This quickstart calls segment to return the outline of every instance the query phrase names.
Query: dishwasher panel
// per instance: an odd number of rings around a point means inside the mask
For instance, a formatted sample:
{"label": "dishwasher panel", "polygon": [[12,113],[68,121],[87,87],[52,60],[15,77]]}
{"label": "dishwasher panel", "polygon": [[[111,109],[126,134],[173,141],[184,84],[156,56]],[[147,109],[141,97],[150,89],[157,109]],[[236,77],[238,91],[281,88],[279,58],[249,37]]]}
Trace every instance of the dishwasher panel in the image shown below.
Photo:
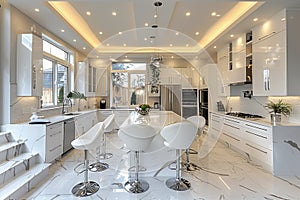
{"label": "dishwasher panel", "polygon": [[70,119],[72,120],[68,120],[64,121],[64,134],[63,149],[63,153],[65,153],[71,149],[73,148],[71,144],[71,143],[75,138],[75,123],[74,119]]}

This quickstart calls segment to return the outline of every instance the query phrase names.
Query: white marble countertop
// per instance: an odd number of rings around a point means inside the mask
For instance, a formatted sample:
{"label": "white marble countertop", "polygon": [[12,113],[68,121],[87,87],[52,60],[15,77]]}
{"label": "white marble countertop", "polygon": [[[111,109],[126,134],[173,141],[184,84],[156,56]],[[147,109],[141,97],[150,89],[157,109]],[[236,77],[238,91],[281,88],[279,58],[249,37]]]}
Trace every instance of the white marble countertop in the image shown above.
{"label": "white marble countertop", "polygon": [[278,123],[275,125],[271,122],[269,118],[243,118],[234,116],[226,115],[226,113],[225,112],[211,111],[211,113],[213,113],[225,116],[230,118],[239,119],[237,120],[247,121],[255,123],[262,125],[271,126],[300,126],[300,123],[283,122],[279,123]]}

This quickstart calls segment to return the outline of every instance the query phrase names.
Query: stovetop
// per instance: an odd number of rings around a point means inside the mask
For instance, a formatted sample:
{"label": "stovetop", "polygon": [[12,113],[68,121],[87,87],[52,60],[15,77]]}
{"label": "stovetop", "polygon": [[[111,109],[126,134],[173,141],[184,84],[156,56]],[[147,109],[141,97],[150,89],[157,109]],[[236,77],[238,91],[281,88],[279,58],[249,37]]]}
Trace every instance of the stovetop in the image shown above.
{"label": "stovetop", "polygon": [[229,112],[231,113],[226,113],[226,115],[237,117],[244,118],[263,118],[262,116],[258,115],[251,114],[247,113],[239,112]]}

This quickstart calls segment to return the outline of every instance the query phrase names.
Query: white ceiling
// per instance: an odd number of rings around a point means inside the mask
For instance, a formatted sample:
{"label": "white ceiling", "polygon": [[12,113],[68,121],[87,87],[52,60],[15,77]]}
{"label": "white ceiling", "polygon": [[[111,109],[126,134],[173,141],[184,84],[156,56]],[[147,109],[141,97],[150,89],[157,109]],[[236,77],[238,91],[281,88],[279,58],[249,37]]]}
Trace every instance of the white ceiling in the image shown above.
{"label": "white ceiling", "polygon": [[[171,44],[191,47],[197,45],[208,29],[230,10],[239,1],[233,0],[160,0],[163,4],[158,10],[153,4],[156,0],[69,0],[70,4],[74,7],[90,27],[94,34],[102,44],[101,49],[109,48],[105,44],[123,46],[138,45],[146,47],[155,47],[166,46]],[[68,43],[79,51],[87,55],[93,48],[67,23],[63,20],[61,16],[54,11],[45,0],[8,0],[8,2],[33,19],[39,24]],[[249,30],[255,25],[264,21],[283,8],[300,7],[300,0],[267,0],[253,12],[246,15],[242,20],[223,32],[214,42],[207,46],[206,50],[210,53],[214,53],[227,42],[233,39],[228,36],[232,34],[238,35]],[[156,22],[153,16],[158,11],[157,23],[160,29],[154,29],[150,26]],[[222,16],[219,17],[210,17],[213,10]],[[188,17],[184,16],[188,10],[192,14]],[[252,22],[254,17],[258,18],[259,22]],[[150,36],[156,36],[152,43]],[[112,16],[113,11],[117,12],[117,16]],[[39,8],[40,12],[35,12],[34,8]],[[90,16],[86,15],[87,10],[91,12]],[[181,37],[176,37],[174,33],[178,33]],[[145,27],[145,23],[149,23],[149,27]],[[62,28],[66,31],[64,33],[60,32]],[[117,34],[120,32],[124,33],[121,35]],[[199,35],[194,34],[199,31]],[[216,50],[212,47],[216,45]],[[102,36],[98,33],[103,32]],[[76,38],[76,42],[72,41]],[[82,49],[86,46],[86,50]]]}

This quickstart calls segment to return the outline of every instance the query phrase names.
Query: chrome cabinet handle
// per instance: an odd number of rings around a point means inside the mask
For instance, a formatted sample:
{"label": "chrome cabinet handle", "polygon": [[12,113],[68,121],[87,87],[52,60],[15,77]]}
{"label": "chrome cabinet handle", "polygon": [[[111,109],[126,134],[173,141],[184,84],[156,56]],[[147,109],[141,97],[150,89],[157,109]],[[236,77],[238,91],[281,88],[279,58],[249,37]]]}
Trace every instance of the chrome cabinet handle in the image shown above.
{"label": "chrome cabinet handle", "polygon": [[265,39],[271,36],[277,32],[272,31],[274,32],[271,32],[271,33],[261,37],[258,39],[260,41]]}
{"label": "chrome cabinet handle", "polygon": [[234,137],[223,132],[224,136],[225,134],[226,136],[231,138],[237,141],[241,141],[240,140]]}
{"label": "chrome cabinet handle", "polygon": [[247,143],[246,144],[246,145],[252,148],[261,152],[265,154],[269,153],[267,152],[262,150]]}
{"label": "chrome cabinet handle", "polygon": [[260,135],[246,130],[245,132],[251,134],[262,138],[267,139],[267,137],[265,136]]}

